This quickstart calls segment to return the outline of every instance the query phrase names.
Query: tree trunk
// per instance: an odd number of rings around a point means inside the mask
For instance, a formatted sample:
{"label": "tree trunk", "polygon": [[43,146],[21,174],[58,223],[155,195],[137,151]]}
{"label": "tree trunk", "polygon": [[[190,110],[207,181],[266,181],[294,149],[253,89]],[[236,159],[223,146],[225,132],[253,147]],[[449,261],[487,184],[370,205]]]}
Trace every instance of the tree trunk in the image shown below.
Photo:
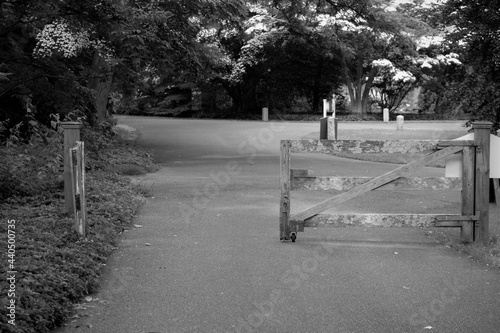
{"label": "tree trunk", "polygon": [[88,87],[95,92],[95,97],[94,104],[96,109],[97,123],[100,124],[104,122],[107,118],[107,108],[108,98],[111,91],[112,82],[113,78],[113,74],[111,70],[107,65],[104,58],[100,55],[98,51],[95,51],[93,60],[92,69],[93,77],[89,80]]}

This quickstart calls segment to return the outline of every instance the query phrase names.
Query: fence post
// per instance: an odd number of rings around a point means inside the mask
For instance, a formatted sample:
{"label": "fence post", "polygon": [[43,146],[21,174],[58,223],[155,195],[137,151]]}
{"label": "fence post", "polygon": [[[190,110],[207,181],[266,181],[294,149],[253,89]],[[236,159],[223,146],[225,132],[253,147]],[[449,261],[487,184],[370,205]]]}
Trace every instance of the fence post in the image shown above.
{"label": "fence post", "polygon": [[262,108],[262,121],[268,122],[267,121],[269,120],[269,115],[268,111],[269,112],[268,108]]}
{"label": "fence post", "polygon": [[480,240],[486,246],[489,242],[489,203],[490,169],[490,134],[492,126],[491,122],[479,121],[473,123],[474,139],[476,146],[476,167],[475,202],[475,211],[478,211],[480,215],[478,220],[477,239]]}
{"label": "fence post", "polygon": [[63,172],[64,186],[65,212],[71,217],[74,213],[74,199],[72,194],[72,190],[71,167],[71,154],[70,149],[73,148],[76,142],[80,140],[80,134],[81,124],[77,122],[62,122],[61,125],[64,131],[64,174]]}
{"label": "fence post", "polygon": [[290,184],[291,180],[290,163],[290,149],[291,143],[287,140],[282,140],[280,144],[280,187],[281,191],[280,206],[280,240],[285,240],[289,238],[290,234],[289,220],[290,212]]}
{"label": "fence post", "polygon": [[75,226],[76,230],[82,237],[86,237],[86,231],[87,227],[86,218],[86,202],[85,179],[85,165],[84,146],[84,142],[78,141],[75,147],[70,149],[72,155],[70,161],[71,161],[73,186],[72,196],[75,198],[73,202],[76,206],[75,213]]}
{"label": "fence post", "polygon": [[324,117],[320,119],[320,135],[319,140],[328,140],[328,119],[330,118],[326,117]]}
{"label": "fence post", "polygon": [[338,120],[334,117],[328,117],[327,124],[327,139],[330,140],[337,140],[338,136]]}
{"label": "fence post", "polygon": [[[462,158],[462,205],[461,214],[465,216],[475,215],[474,207],[475,187],[475,174],[474,170],[475,168],[475,147],[464,147]],[[475,223],[471,221],[463,221],[461,229],[461,241],[464,243],[469,243],[473,242],[475,238],[474,227]]]}

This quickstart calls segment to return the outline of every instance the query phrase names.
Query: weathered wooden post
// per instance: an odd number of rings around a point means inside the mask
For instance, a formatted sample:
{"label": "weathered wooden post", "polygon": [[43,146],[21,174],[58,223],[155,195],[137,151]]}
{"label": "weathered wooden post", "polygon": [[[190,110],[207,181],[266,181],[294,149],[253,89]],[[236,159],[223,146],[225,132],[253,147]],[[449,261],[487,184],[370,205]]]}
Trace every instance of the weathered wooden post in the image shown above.
{"label": "weathered wooden post", "polygon": [[474,142],[477,147],[476,150],[476,168],[475,201],[475,211],[479,212],[479,216],[477,232],[477,239],[485,245],[489,244],[489,207],[490,165],[490,134],[492,126],[492,122],[479,121],[473,123],[474,137]]}
{"label": "weathered wooden post", "polygon": [[[475,156],[476,147],[464,146],[462,157],[462,205],[461,214],[464,216],[470,216],[475,215],[474,205],[475,189]],[[475,238],[474,227],[475,223],[472,221],[463,221],[461,229],[461,241],[464,243],[469,243],[473,242]]]}
{"label": "weathered wooden post", "polygon": [[268,108],[263,108],[262,111],[262,120],[266,122],[269,120],[268,115]]}
{"label": "weathered wooden post", "polygon": [[71,176],[71,154],[70,149],[75,146],[76,142],[80,140],[80,134],[81,124],[77,122],[62,122],[61,125],[64,131],[64,174],[63,172],[64,186],[65,210],[68,215],[71,216],[74,214],[74,202],[72,186],[73,186]]}
{"label": "weathered wooden post", "polygon": [[284,240],[289,239],[290,235],[289,219],[290,215],[290,188],[291,182],[290,159],[290,149],[291,143],[287,140],[282,140],[280,146],[280,187],[281,191],[280,206],[280,240]]}
{"label": "weathered wooden post", "polygon": [[322,140],[327,140],[328,138],[328,117],[324,117],[320,119],[320,135],[319,139]]}

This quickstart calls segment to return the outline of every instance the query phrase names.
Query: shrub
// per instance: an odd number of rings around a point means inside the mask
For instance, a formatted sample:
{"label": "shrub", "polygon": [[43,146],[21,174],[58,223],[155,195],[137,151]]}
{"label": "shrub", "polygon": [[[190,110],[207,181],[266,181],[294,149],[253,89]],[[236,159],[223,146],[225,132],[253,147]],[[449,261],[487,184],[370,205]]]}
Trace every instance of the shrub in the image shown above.
{"label": "shrub", "polygon": [[[42,139],[35,137],[25,144],[11,140],[0,146],[2,161],[0,165],[0,233],[7,235],[7,220],[15,220],[16,249],[14,269],[18,271],[16,285],[16,327],[4,321],[3,309],[0,324],[0,332],[44,333],[63,323],[72,312],[73,305],[98,288],[101,269],[110,253],[115,249],[116,241],[121,232],[128,228],[136,210],[145,201],[143,196],[147,191],[143,187],[132,184],[130,179],[117,173],[115,167],[119,165],[128,165],[127,169],[135,172],[156,170],[150,154],[145,151],[113,141],[110,129],[111,122],[98,129],[84,127],[82,137],[86,143],[87,176],[86,180],[88,221],[88,233],[86,239],[82,239],[75,231],[74,220],[64,214],[64,200],[62,191],[63,149],[61,135],[52,131]],[[9,299],[6,292],[0,296],[0,306],[5,310]],[[8,290],[7,279],[1,279],[0,290]],[[7,237],[1,237],[0,247],[7,249]]]}

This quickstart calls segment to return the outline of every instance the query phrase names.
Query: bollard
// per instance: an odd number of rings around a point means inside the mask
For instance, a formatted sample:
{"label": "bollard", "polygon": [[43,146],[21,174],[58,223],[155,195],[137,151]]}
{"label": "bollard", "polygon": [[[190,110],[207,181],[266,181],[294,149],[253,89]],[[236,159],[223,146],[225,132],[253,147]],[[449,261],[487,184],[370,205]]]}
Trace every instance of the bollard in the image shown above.
{"label": "bollard", "polygon": [[383,120],[385,123],[389,123],[389,110],[388,108],[384,108],[383,111]]}
{"label": "bollard", "polygon": [[328,103],[327,99],[323,99],[323,118],[326,118],[327,117]]}
{"label": "bollard", "polygon": [[262,120],[266,122],[269,120],[268,115],[268,108],[263,108],[262,111]]}
{"label": "bollard", "polygon": [[332,117],[328,117],[327,130],[327,139],[330,140],[337,140],[338,132],[338,121],[336,118]]}
{"label": "bollard", "polygon": [[320,119],[320,135],[319,139],[322,140],[327,140],[328,138],[328,117],[324,117]]}
{"label": "bollard", "polygon": [[397,118],[397,130],[403,130],[404,124],[404,117],[402,115],[398,115]]}
{"label": "bollard", "polygon": [[71,155],[69,150],[75,146],[76,142],[80,140],[80,130],[82,126],[79,122],[62,122],[61,125],[64,131],[64,174],[63,172],[64,186],[65,212],[71,217],[74,213],[74,207],[72,191],[71,166],[70,161]]}

